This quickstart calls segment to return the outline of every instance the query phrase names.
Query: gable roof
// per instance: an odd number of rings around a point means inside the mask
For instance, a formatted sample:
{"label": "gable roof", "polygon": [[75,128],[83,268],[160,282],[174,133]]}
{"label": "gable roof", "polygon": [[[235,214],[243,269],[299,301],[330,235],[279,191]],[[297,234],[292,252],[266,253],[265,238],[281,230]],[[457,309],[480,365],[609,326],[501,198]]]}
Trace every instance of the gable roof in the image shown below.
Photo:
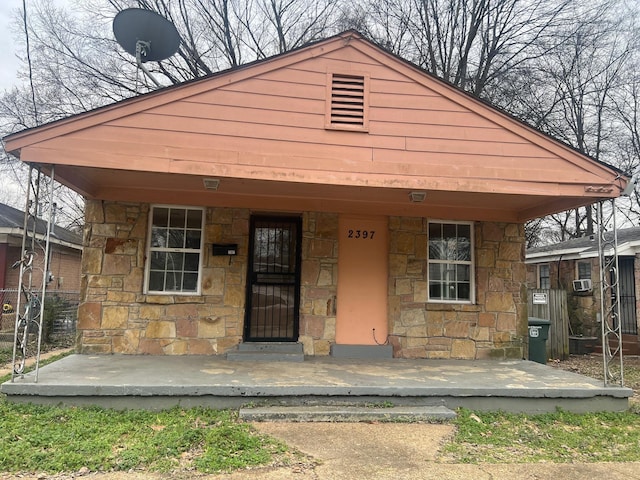
{"label": "gable roof", "polygon": [[[5,137],[7,149],[25,161],[56,165],[56,178],[88,197],[137,201],[166,201],[167,191],[183,202],[247,207],[266,202],[271,209],[291,210],[292,201],[298,208],[367,213],[437,216],[446,212],[448,218],[519,221],[617,196],[629,180],[618,171],[581,154],[376,46],[355,32],[349,32],[279,56],[164,89]],[[360,132],[332,130],[325,123],[330,94],[328,77],[334,73],[362,76],[368,86],[368,128]],[[202,179],[212,177],[223,180],[215,197],[203,190]],[[408,193],[416,190],[428,192],[424,204],[409,204]]]}
{"label": "gable roof", "polygon": [[[5,204],[0,203],[0,234],[19,236],[23,236],[24,226],[24,212]],[[81,249],[83,241],[81,235],[60,226],[55,225],[50,234],[51,242],[55,243],[76,249]],[[47,227],[47,222],[41,218],[37,218],[35,224],[35,229],[37,237],[42,238],[46,237]],[[34,228],[34,223],[32,218],[30,218],[27,225],[28,232],[33,232]]]}
{"label": "gable roof", "polygon": [[[553,261],[587,258],[596,258],[599,254],[599,248],[597,235],[589,235],[549,245],[528,249],[526,252],[527,263],[542,263]],[[617,230],[618,255],[634,255],[640,252],[640,226]],[[611,242],[613,239],[613,231],[606,232],[604,237],[606,242]]]}

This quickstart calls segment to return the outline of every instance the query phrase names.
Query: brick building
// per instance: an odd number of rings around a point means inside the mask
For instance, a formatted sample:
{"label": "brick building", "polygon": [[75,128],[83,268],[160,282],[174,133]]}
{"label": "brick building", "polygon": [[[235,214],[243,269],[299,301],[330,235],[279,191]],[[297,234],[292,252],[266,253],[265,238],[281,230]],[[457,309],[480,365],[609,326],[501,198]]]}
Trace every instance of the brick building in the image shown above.
{"label": "brick building", "polygon": [[[54,226],[50,238],[50,254],[49,271],[53,278],[50,288],[57,290],[80,291],[80,268],[82,252],[82,236],[59,226]],[[21,252],[24,227],[24,212],[4,204],[0,204],[0,290],[18,289],[19,269],[11,269],[14,263],[21,258]],[[35,226],[36,238],[40,247],[36,248],[34,266],[36,270],[42,270],[44,263],[44,243],[47,225],[44,220],[38,219]],[[34,275],[35,287],[40,288],[39,284],[41,275]],[[28,225],[28,231],[33,232],[34,226],[31,220]]]}

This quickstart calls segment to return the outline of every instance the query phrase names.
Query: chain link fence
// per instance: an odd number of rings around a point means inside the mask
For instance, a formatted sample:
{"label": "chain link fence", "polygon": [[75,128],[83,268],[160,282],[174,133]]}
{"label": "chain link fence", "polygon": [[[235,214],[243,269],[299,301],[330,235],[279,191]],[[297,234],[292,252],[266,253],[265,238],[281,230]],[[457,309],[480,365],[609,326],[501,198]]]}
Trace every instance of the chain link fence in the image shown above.
{"label": "chain link fence", "polygon": [[[43,350],[59,347],[73,346],[75,339],[78,306],[80,294],[76,291],[56,291],[52,290],[46,292],[44,305],[42,346]],[[14,289],[0,290],[0,305],[2,305],[2,312],[0,316],[0,350],[12,350],[13,346],[16,315],[15,308],[18,302],[18,290]],[[24,303],[24,296],[22,302]]]}

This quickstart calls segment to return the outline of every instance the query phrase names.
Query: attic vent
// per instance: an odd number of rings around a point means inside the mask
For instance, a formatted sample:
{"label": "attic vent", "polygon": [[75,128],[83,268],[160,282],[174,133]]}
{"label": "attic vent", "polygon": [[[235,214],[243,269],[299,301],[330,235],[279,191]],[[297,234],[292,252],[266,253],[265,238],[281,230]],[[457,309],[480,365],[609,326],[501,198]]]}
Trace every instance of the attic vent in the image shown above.
{"label": "attic vent", "polygon": [[365,76],[359,75],[330,74],[330,105],[328,105],[328,127],[333,128],[355,130],[366,130],[367,126],[367,94],[368,80]]}

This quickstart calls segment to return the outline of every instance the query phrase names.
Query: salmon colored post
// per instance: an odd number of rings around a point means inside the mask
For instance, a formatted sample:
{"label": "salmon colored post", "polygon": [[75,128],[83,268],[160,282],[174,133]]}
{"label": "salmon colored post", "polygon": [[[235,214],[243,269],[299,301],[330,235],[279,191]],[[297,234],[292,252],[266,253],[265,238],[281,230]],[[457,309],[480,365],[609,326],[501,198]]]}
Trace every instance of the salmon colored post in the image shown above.
{"label": "salmon colored post", "polygon": [[336,344],[353,345],[376,345],[373,334],[374,328],[377,341],[381,343],[386,340],[388,332],[387,316],[388,262],[388,217],[341,215],[339,219],[339,244],[336,337]]}

